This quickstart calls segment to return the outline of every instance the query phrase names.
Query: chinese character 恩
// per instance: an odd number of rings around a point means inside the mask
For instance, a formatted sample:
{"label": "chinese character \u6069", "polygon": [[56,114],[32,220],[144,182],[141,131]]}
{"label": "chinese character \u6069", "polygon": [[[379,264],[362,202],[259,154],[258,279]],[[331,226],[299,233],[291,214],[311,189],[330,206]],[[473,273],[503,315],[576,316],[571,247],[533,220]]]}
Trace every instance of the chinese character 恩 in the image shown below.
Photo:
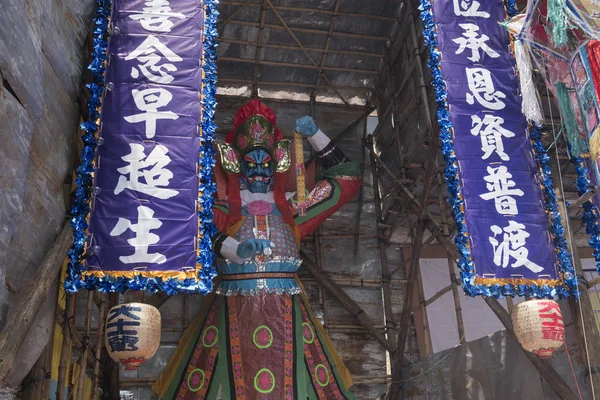
{"label": "chinese character \u6069", "polygon": [[559,305],[553,301],[548,301],[539,303],[544,307],[539,309],[539,317],[543,320],[541,329],[543,338],[558,341],[564,341],[564,327],[563,320]]}
{"label": "chinese character \u6069", "polygon": [[172,82],[175,78],[169,72],[177,71],[176,65],[169,63],[158,64],[164,56],[169,62],[181,62],[183,59],[172,51],[166,46],[155,36],[148,36],[138,47],[124,58],[129,61],[135,59],[142,64],[132,68],[131,73],[132,78],[139,78],[139,71],[149,80],[157,83],[168,84]]}
{"label": "chinese character \u6069", "polygon": [[[510,257],[514,258],[511,267],[516,268],[524,266],[536,274],[544,270],[542,267],[533,262],[528,259],[529,253],[526,247],[526,239],[531,236],[525,229],[524,225],[511,220],[507,226],[503,228],[492,224],[491,229],[494,235],[493,237],[489,237],[489,241],[493,247],[494,256],[493,260],[496,265],[505,268],[509,265]],[[496,236],[501,235],[500,241]]]}
{"label": "chinese character \u6069", "polygon": [[485,179],[488,192],[479,196],[485,200],[489,200],[494,199],[497,212],[503,215],[514,215],[518,214],[518,210],[514,196],[523,196],[524,192],[519,189],[515,189],[516,183],[511,179],[513,175],[509,173],[506,166],[493,167],[489,166],[487,168],[488,175],[483,178]]}
{"label": "chinese character \u6069", "polygon": [[452,40],[459,45],[459,47],[454,54],[462,54],[467,49],[471,50],[471,55],[468,59],[474,62],[480,61],[480,50],[482,51],[492,58],[498,58],[500,55],[485,43],[490,39],[487,35],[483,34],[479,37],[479,28],[476,24],[466,23],[458,25],[464,30],[463,36]]}
{"label": "chinese character \u6069", "polygon": [[481,148],[484,153],[482,159],[487,160],[494,152],[504,161],[509,161],[510,159],[504,150],[503,137],[510,138],[515,137],[514,133],[502,127],[505,119],[487,114],[486,114],[483,119],[475,115],[472,116],[472,123],[471,134],[475,136],[480,135],[482,147]]}
{"label": "chinese character \u6069", "polygon": [[501,99],[507,98],[504,93],[495,90],[490,71],[483,68],[466,68],[468,87],[471,92],[466,94],[466,100],[468,104],[473,105],[476,99],[482,106],[492,110],[501,110],[505,108],[505,104]]}
{"label": "chinese character \u6069", "polygon": [[156,230],[162,226],[162,222],[158,219],[154,217],[154,211],[148,207],[144,206],[137,207],[138,215],[138,220],[137,224],[132,224],[130,220],[125,218],[119,218],[117,223],[110,233],[111,236],[119,236],[128,230],[134,231],[136,237],[126,240],[130,245],[134,247],[134,254],[127,256],[120,256],[119,258],[124,264],[139,263],[163,264],[167,259],[163,254],[157,253],[149,253],[149,246],[158,243],[161,237],[149,231]]}
{"label": "chinese character \u6069", "polygon": [[[176,196],[179,192],[175,190],[166,188],[169,184],[170,179],[173,178],[173,173],[165,167],[171,162],[171,158],[167,155],[168,149],[162,145],[157,145],[147,157],[144,152],[144,146],[140,144],[129,144],[131,151],[128,155],[123,156],[122,159],[129,164],[116,170],[121,174],[114,192],[115,196],[126,189],[134,190],[161,199],[168,199]],[[141,182],[142,177],[146,183]],[[130,175],[128,179],[125,175]]]}
{"label": "chinese character \u6069", "polygon": [[481,5],[479,1],[473,0],[453,0],[453,6],[454,12],[456,16],[472,17],[476,17],[489,18],[490,14],[484,11],[478,11]]}
{"label": "chinese character \u6069", "polygon": [[172,12],[168,0],[150,0],[145,2],[146,7],[144,7],[142,13],[134,13],[128,17],[134,20],[139,21],[143,28],[149,31],[158,32],[170,32],[172,27],[174,24],[168,19],[172,18],[183,19],[186,17],[181,13]]}
{"label": "chinese character \u6069", "polygon": [[158,109],[166,106],[172,99],[172,94],[164,88],[151,88],[149,89],[139,90],[133,89],[132,93],[136,107],[145,113],[136,114],[124,117],[125,121],[132,123],[145,122],[145,130],[146,136],[149,140],[154,137],[156,133],[157,120],[162,119],[167,119],[174,120],[180,117],[171,111],[158,111]]}

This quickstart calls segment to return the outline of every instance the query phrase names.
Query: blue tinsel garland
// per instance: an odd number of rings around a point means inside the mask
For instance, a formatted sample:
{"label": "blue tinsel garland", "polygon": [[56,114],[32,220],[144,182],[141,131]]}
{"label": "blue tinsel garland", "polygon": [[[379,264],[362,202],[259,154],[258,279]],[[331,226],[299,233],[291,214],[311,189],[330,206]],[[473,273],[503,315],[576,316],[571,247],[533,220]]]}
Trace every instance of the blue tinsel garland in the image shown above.
{"label": "blue tinsel garland", "polygon": [[81,158],[81,163],[77,171],[75,197],[71,213],[71,223],[73,227],[74,243],[68,255],[70,260],[69,268],[64,287],[67,292],[75,292],[82,288],[90,290],[97,289],[103,292],[124,292],[128,290],[141,290],[152,292],[163,291],[170,295],[180,292],[192,292],[205,294],[212,291],[212,279],[217,274],[212,265],[214,256],[211,250],[211,239],[215,232],[212,209],[213,195],[217,188],[211,177],[215,154],[213,144],[215,133],[214,115],[216,103],[215,95],[217,78],[216,55],[217,24],[218,12],[216,6],[218,0],[205,0],[204,43],[202,109],[202,127],[201,146],[199,156],[200,167],[199,178],[199,206],[198,217],[200,237],[198,263],[201,267],[198,280],[192,279],[179,280],[175,279],[149,278],[139,275],[129,278],[81,276],[85,268],[81,261],[84,256],[88,224],[87,219],[90,210],[89,203],[92,191],[96,139],[101,106],[107,55],[107,34],[112,0],[96,0],[98,8],[94,23],[94,49],[92,54],[93,60],[87,68],[93,72],[94,83],[87,85],[91,95],[87,108],[87,121],[80,126],[84,132],[82,138],[84,145]]}
{"label": "blue tinsel garland", "polygon": [[[596,267],[599,274],[600,272],[600,222],[599,211],[596,205],[591,201],[587,201],[581,205],[584,210],[583,219],[586,225],[586,232],[590,237],[589,244],[593,250],[593,255],[596,262]],[[580,157],[572,160],[576,167],[577,175],[577,180],[576,182],[578,193],[581,196],[588,192],[592,186],[589,176],[589,170],[586,164],[586,159]]]}
{"label": "blue tinsel garland", "polygon": [[[548,157],[541,143],[539,128],[532,128],[531,137],[536,154],[536,159],[542,174],[543,193],[546,201],[545,207],[551,218],[551,228],[559,262],[559,267],[562,277],[569,288],[532,285],[489,285],[475,284],[475,276],[464,212],[464,202],[458,172],[458,164],[454,150],[451,116],[448,109],[446,85],[441,72],[440,60],[441,54],[438,49],[437,37],[431,2],[427,0],[420,0],[420,15],[424,25],[423,37],[429,51],[428,65],[431,70],[436,102],[438,107],[437,116],[440,129],[440,140],[442,151],[446,165],[444,173],[450,196],[449,202],[453,211],[457,231],[455,241],[461,256],[458,262],[461,273],[462,286],[466,293],[471,296],[481,295],[499,298],[506,296],[520,296],[542,298],[551,298],[556,295],[563,297],[569,294],[577,295],[575,279],[569,253],[566,249],[566,242],[548,165]],[[514,0],[508,0],[507,12],[512,18],[517,12]]]}

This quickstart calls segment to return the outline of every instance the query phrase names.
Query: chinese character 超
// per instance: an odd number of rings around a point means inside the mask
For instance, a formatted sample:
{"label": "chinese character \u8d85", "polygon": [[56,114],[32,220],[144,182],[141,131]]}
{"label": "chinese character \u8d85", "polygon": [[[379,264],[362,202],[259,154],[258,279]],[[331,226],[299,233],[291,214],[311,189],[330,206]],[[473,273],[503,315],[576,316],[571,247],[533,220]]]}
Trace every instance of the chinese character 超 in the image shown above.
{"label": "chinese character \u8d85", "polygon": [[[513,268],[518,268],[524,266],[533,272],[538,273],[544,270],[543,268],[528,259],[529,254],[528,249],[524,247],[526,244],[526,239],[531,236],[525,229],[524,225],[511,220],[507,226],[503,228],[492,224],[491,229],[494,234],[494,237],[489,237],[489,241],[493,247],[494,256],[493,260],[496,265],[505,268],[508,266],[511,257],[515,259],[511,266]],[[497,239],[497,235],[502,235],[501,242]]]}
{"label": "chinese character \u8d85", "polygon": [[480,135],[482,145],[481,149],[484,153],[482,159],[487,160],[494,152],[504,161],[509,161],[510,159],[508,155],[504,152],[503,137],[510,138],[515,137],[514,133],[502,127],[504,120],[503,118],[486,114],[483,119],[475,115],[472,116],[472,123],[471,134],[475,136]]}
{"label": "chinese character \u8d85", "polygon": [[506,166],[493,167],[489,166],[487,168],[488,175],[483,178],[487,182],[486,187],[489,193],[485,193],[479,196],[485,200],[489,200],[494,199],[497,212],[503,215],[514,215],[518,214],[518,210],[515,199],[511,196],[523,196],[524,192],[519,189],[515,189],[516,183],[510,179],[513,176],[508,171]]}
{"label": "chinese character \u8d85", "polygon": [[479,27],[475,24],[466,23],[458,25],[464,29],[463,36],[452,40],[459,45],[459,47],[454,54],[462,54],[467,49],[471,50],[471,55],[468,59],[474,62],[480,61],[480,49],[489,56],[493,58],[498,58],[500,55],[485,43],[490,39],[487,35],[483,34],[480,36],[478,35]]}
{"label": "chinese character \u8d85", "polygon": [[119,236],[129,229],[135,233],[135,237],[127,240],[130,245],[134,247],[134,254],[127,256],[120,256],[119,258],[124,264],[137,263],[150,263],[163,264],[167,259],[163,254],[157,253],[148,253],[149,246],[158,243],[161,237],[149,231],[157,229],[163,224],[160,220],[154,217],[154,211],[148,207],[144,206],[137,207],[138,215],[138,220],[137,224],[132,224],[131,221],[125,218],[119,218],[117,223],[110,233],[111,236]]}
{"label": "chinese character \u8d85", "polygon": [[140,71],[149,80],[157,83],[166,84],[173,82],[174,78],[169,72],[177,71],[176,66],[170,63],[157,64],[161,61],[161,55],[156,53],[159,53],[170,62],[181,62],[183,59],[159,41],[157,36],[148,36],[138,47],[124,58],[129,61],[135,59],[143,64],[137,66],[140,70],[139,72],[136,67],[132,67],[131,74],[132,78],[138,78]]}
{"label": "chinese character \u8d85", "polygon": [[475,0],[453,0],[453,4],[454,12],[456,16],[472,17],[476,17],[489,18],[490,14],[484,11],[479,11],[480,6],[480,2]]}
{"label": "chinese character \u8d85", "polygon": [[144,7],[142,13],[136,13],[128,17],[134,20],[139,21],[143,28],[149,31],[158,32],[170,32],[173,25],[169,18],[185,19],[185,15],[181,13],[172,12],[168,0],[149,0],[144,3],[148,7]]}
{"label": "chinese character \u8d85", "polygon": [[466,68],[468,87],[471,92],[466,94],[466,100],[468,104],[473,105],[476,99],[482,106],[492,110],[500,110],[505,108],[505,103],[501,99],[507,98],[505,93],[495,90],[490,71],[483,68]]}
{"label": "chinese character \u8d85", "polygon": [[142,111],[146,112],[124,117],[125,121],[132,123],[145,122],[145,130],[146,136],[149,140],[154,137],[156,133],[156,124],[158,119],[167,119],[174,120],[180,117],[171,111],[158,111],[158,109],[167,105],[172,99],[172,94],[164,88],[152,88],[148,89],[140,90],[135,89],[131,91],[137,108]]}
{"label": "chinese character \u8d85", "polygon": [[542,325],[541,329],[543,338],[558,341],[564,341],[564,328],[563,319],[560,310],[560,306],[555,302],[540,302],[544,307],[539,310],[539,317],[547,321],[542,321]]}
{"label": "chinese character \u8d85", "polygon": [[[144,152],[144,146],[140,144],[129,144],[131,151],[128,155],[123,156],[122,160],[126,161],[129,165],[116,169],[121,174],[114,192],[115,196],[126,189],[134,190],[161,199],[169,199],[179,194],[178,191],[159,186],[168,186],[170,179],[173,178],[173,173],[165,167],[171,162],[171,158],[167,156],[168,150],[164,145],[157,145],[147,157]],[[139,181],[143,178],[145,183]],[[130,175],[128,180],[125,175]]]}

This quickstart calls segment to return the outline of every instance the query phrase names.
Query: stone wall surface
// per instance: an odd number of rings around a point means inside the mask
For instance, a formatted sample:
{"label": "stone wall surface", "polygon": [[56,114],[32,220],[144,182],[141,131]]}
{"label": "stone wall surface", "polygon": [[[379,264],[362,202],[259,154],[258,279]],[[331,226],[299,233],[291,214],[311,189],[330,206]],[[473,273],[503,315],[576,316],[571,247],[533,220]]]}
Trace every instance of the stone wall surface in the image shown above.
{"label": "stone wall surface", "polygon": [[[66,203],[64,187],[73,167],[73,146],[79,118],[79,96],[82,73],[88,52],[84,45],[86,37],[92,28],[92,16],[95,9],[94,0],[0,0],[0,331],[9,312],[13,312],[17,302],[32,282],[42,278],[36,276],[37,269],[66,219]],[[53,315],[56,292],[48,300],[46,309],[40,312],[23,346],[13,370],[5,383],[18,385],[36,360],[49,339],[53,318],[46,318]]]}

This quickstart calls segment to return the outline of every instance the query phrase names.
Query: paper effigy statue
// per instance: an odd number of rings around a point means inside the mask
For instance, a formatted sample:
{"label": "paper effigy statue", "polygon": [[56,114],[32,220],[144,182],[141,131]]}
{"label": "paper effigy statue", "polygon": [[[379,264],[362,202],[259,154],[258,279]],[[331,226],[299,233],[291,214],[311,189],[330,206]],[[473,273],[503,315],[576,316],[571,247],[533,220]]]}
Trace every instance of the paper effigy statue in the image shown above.
{"label": "paper effigy statue", "polygon": [[300,239],[308,234],[356,194],[361,184],[360,168],[356,162],[351,162],[337,146],[321,131],[310,116],[297,119],[296,131],[307,138],[315,152],[323,177],[306,196],[305,211],[300,213],[292,193],[286,193],[286,172],[292,167],[291,144],[276,126],[275,112],[255,99],[239,109],[225,143],[218,145],[220,163],[226,175],[226,196],[215,201],[214,212],[218,230],[213,242],[220,279],[215,293],[205,298],[202,310],[184,334],[174,355],[153,388],[164,399],[215,399],[219,391],[222,399],[291,399],[354,399],[348,388],[352,385],[351,377],[323,328],[312,312],[296,276],[301,260],[299,253]]}

